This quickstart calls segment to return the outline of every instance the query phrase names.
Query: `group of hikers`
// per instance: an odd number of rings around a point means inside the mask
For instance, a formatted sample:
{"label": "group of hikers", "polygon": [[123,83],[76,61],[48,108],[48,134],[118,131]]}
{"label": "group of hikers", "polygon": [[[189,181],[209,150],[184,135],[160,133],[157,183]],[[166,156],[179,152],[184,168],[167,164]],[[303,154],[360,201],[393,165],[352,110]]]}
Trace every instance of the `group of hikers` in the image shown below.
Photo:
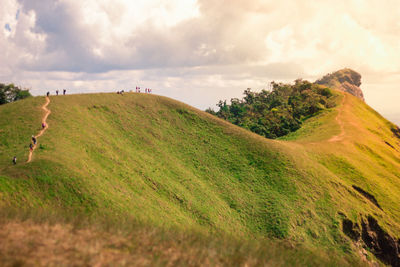
{"label": "group of hikers", "polygon": [[[63,95],[66,95],[66,89],[63,89]],[[46,95],[48,98],[50,94],[49,90],[46,94]],[[56,90],[56,94],[58,97],[59,93],[59,90]]]}
{"label": "group of hikers", "polygon": [[[152,93],[152,89],[148,88],[145,88],[145,93]],[[136,93],[140,93],[141,92],[141,88],[140,87],[136,87]]]}
{"label": "group of hikers", "polygon": [[31,141],[31,142],[29,146],[31,152],[32,150],[33,152],[34,146],[36,146],[37,142],[37,140],[35,136],[33,135],[32,134]]}
{"label": "group of hikers", "polygon": [[[152,93],[152,89],[148,88],[145,88],[145,93]],[[136,89],[136,93],[140,93],[141,92],[141,88],[137,86]],[[118,94],[124,95],[122,94],[126,91],[122,90],[121,91],[117,91],[117,95]],[[132,92],[131,90],[130,92]]]}

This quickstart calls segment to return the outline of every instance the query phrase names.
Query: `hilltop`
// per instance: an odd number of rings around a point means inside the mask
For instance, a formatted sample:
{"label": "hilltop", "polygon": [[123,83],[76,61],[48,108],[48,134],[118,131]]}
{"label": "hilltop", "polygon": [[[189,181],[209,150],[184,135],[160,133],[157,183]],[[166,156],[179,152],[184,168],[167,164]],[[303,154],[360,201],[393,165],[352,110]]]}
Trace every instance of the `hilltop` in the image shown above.
{"label": "hilltop", "polygon": [[[35,97],[0,106],[0,204],[3,211],[17,209],[28,210],[32,213],[50,214],[31,223],[36,227],[48,229],[45,221],[56,221],[72,239],[69,222],[58,221],[57,217],[70,217],[83,216],[97,221],[114,219],[117,223],[130,218],[153,230],[137,230],[142,233],[176,231],[194,241],[178,249],[181,257],[196,258],[196,253],[190,254],[190,247],[207,253],[231,246],[240,253],[221,252],[225,260],[216,261],[227,265],[232,264],[227,258],[248,254],[238,244],[254,241],[253,248],[261,248],[265,239],[278,253],[271,253],[270,258],[295,265],[315,264],[354,265],[356,258],[370,262],[379,261],[396,266],[399,261],[397,254],[400,234],[400,210],[398,206],[400,193],[400,137],[398,128],[385,119],[359,99],[347,93],[337,92],[334,96],[337,105],[305,121],[300,129],[277,140],[267,139],[182,103],[160,96],[130,93],[124,95],[104,94],[50,96],[48,129],[40,138],[31,162],[27,164],[29,137],[34,133],[39,132],[45,98]],[[120,242],[116,249],[135,256],[139,240]],[[252,249],[252,259],[247,258],[236,263],[253,265],[266,259],[261,249]],[[120,239],[119,230],[109,233],[103,228],[87,242],[96,242],[96,236],[110,235]],[[27,260],[0,247],[1,255],[7,255],[11,262],[16,259]],[[140,246],[158,247],[159,242],[150,235],[149,242]],[[16,154],[20,163],[11,167],[11,157]],[[158,248],[167,252],[172,243],[166,242]],[[213,235],[202,242],[196,242],[198,236]],[[9,223],[20,224],[20,220],[10,216]],[[92,222],[82,229],[93,233]],[[288,246],[281,250],[280,241],[286,241]],[[225,242],[226,236],[233,237],[237,241]],[[170,234],[166,234],[165,240],[173,240]],[[209,249],[207,244],[217,244]],[[32,219],[36,216],[21,215]],[[53,220],[52,212],[58,214]]]}
{"label": "hilltop", "polygon": [[361,82],[361,75],[355,71],[348,68],[347,68],[328,74],[324,76],[320,79],[315,82],[317,84],[324,85],[330,88],[338,90],[349,93],[363,100],[364,100],[363,92],[360,88]]}

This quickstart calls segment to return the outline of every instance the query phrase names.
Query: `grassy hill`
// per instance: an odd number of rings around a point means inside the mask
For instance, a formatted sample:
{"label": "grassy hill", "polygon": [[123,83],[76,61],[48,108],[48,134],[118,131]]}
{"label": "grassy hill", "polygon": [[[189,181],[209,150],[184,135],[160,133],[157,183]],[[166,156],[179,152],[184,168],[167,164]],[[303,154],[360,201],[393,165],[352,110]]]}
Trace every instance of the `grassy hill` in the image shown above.
{"label": "grassy hill", "polygon": [[[160,96],[130,93],[125,95],[103,94],[52,96],[49,108],[52,112],[48,119],[49,128],[39,140],[39,147],[35,150],[32,162],[26,163],[30,136],[39,131],[43,112],[40,107],[46,100],[42,97],[31,98],[0,106],[0,205],[5,213],[10,210],[28,210],[32,213],[50,214],[57,213],[59,217],[73,217],[80,216],[117,222],[131,219],[156,229],[174,229],[191,241],[180,248],[185,255],[185,247],[201,247],[204,254],[213,250],[230,259],[234,253],[221,252],[226,246],[236,248],[250,240],[276,240],[268,245],[242,251],[238,255],[252,255],[259,260],[265,259],[262,248],[276,248],[277,253],[269,256],[282,264],[290,262],[296,265],[311,264],[354,264],[352,257],[376,261],[375,256],[384,262],[393,264],[392,259],[372,245],[368,246],[368,235],[361,241],[354,236],[366,229],[376,232],[380,229],[394,240],[400,237],[400,157],[400,140],[391,129],[395,127],[360,100],[346,93],[337,93],[338,106],[308,120],[301,129],[278,140],[266,139],[182,103]],[[277,239],[290,243],[293,249],[282,248]],[[202,243],[193,237],[199,234],[209,236]],[[15,154],[19,163],[13,167],[10,161]],[[216,242],[227,237],[235,238],[232,242]],[[48,215],[33,224],[49,220],[52,215]],[[221,244],[211,248],[206,246],[211,242]],[[233,264],[221,259],[221,264]],[[168,233],[166,239],[174,239]],[[235,263],[251,262],[244,260]],[[363,241],[367,250],[362,248]]]}

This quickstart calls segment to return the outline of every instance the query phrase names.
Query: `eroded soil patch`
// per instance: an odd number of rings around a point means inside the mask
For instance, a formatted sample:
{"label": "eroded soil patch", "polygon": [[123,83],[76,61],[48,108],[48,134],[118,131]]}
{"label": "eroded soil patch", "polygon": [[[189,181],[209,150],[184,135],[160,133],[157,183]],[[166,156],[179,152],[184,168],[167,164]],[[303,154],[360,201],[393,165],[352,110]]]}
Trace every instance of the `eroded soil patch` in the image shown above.
{"label": "eroded soil patch", "polygon": [[382,209],[375,197],[371,194],[367,192],[361,188],[357,186],[353,185],[352,184],[353,189],[354,189],[361,194],[371,202],[377,207],[382,210]]}
{"label": "eroded soil patch", "polygon": [[361,218],[361,228],[357,222],[354,222],[347,218],[344,218],[342,222],[342,229],[345,234],[352,239],[355,243],[359,243],[363,244],[363,247],[366,248],[384,263],[396,267],[400,267],[400,258],[399,254],[400,248],[400,240],[397,239],[391,236],[385,231],[381,228],[376,219],[370,215],[365,218]]}

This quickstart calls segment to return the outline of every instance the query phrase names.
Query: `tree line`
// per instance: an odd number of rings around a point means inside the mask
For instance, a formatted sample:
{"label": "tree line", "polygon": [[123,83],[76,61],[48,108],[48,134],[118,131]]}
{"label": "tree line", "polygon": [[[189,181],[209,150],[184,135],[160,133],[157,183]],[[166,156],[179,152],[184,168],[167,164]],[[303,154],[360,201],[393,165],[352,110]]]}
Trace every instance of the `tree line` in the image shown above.
{"label": "tree line", "polygon": [[11,83],[12,84],[6,84],[0,83],[0,105],[12,102],[32,96],[31,95],[28,89],[22,89],[18,87]]}
{"label": "tree line", "polygon": [[268,138],[275,138],[286,135],[291,132],[298,130],[304,120],[313,116],[325,109],[334,107],[335,103],[332,92],[329,88],[303,80],[299,79],[292,84],[277,83],[271,82],[272,87],[271,91],[263,90],[259,93],[253,92],[249,88],[244,91],[244,96],[242,99],[232,98],[229,105],[226,100],[218,103],[219,110],[216,112],[210,108],[206,110],[208,112],[237,125]]}

